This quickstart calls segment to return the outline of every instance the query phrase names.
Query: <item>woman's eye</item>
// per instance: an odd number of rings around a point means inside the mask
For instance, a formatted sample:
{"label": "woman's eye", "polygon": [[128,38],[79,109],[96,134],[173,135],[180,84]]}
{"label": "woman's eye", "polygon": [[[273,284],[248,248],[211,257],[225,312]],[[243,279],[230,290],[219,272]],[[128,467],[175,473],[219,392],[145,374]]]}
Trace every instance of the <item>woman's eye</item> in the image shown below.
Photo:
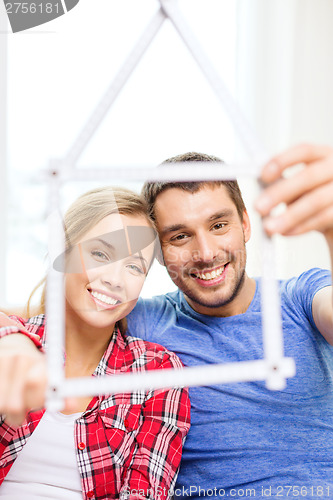
{"label": "woman's eye", "polygon": [[104,252],[95,250],[96,251],[91,251],[91,255],[96,259],[100,261],[107,261],[108,259],[108,257]]}
{"label": "woman's eye", "polygon": [[137,274],[145,274],[144,270],[140,267],[134,264],[128,264],[128,269],[130,269],[132,271]]}

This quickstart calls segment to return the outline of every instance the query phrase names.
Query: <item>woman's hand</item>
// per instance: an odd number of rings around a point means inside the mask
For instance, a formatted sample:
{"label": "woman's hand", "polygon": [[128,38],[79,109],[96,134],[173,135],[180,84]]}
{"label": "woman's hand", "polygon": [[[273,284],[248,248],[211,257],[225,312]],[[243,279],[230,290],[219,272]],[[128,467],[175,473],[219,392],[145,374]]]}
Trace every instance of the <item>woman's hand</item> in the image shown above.
{"label": "woman's hand", "polygon": [[46,366],[46,358],[44,354],[40,352],[31,340],[26,336],[22,334],[11,334],[0,339],[0,414],[5,415],[6,421],[9,425],[21,425],[27,413],[31,409],[43,407],[45,402],[45,394],[47,385]]}
{"label": "woman's hand", "polygon": [[[263,222],[266,232],[271,235],[275,233],[286,235],[298,235],[313,230],[321,231],[326,237],[333,237],[333,148],[326,146],[303,144],[291,148],[274,158],[263,168],[261,178],[267,186],[257,200],[255,207],[264,218]],[[285,170],[298,164],[302,164],[306,167],[285,178],[281,176]],[[281,203],[286,203],[286,210],[281,214],[274,216],[270,214],[271,210]]]}

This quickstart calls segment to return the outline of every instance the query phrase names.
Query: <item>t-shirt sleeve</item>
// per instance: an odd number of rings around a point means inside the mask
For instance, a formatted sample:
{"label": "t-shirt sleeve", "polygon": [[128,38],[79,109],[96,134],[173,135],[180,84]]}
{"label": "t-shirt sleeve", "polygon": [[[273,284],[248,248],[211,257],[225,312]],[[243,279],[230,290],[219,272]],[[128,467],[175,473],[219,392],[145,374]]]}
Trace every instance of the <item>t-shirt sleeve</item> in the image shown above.
{"label": "t-shirt sleeve", "polygon": [[305,315],[313,327],[316,328],[312,313],[312,304],[315,294],[322,288],[332,285],[331,277],[331,273],[329,270],[325,270],[318,268],[313,268],[303,273],[298,277],[286,281],[283,291],[291,298],[297,308],[300,308],[301,312]]}

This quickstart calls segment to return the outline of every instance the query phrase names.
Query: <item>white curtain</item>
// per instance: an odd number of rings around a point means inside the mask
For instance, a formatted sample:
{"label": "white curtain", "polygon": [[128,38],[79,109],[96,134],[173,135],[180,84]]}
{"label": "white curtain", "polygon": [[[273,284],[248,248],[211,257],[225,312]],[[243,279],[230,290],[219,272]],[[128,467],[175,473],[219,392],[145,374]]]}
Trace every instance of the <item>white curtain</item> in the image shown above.
{"label": "white curtain", "polygon": [[[297,142],[312,142],[333,144],[333,0],[237,0],[238,24],[237,95],[242,108],[269,152],[273,154]],[[278,257],[278,277],[285,277],[296,275],[310,267],[329,267],[328,253],[323,237],[315,233],[300,237],[279,238],[277,243]],[[258,256],[258,250],[255,248],[254,255]]]}
{"label": "white curtain", "polygon": [[8,25],[7,16],[3,2],[0,2],[0,61],[1,65],[0,78],[0,162],[0,277],[1,281],[0,292],[0,307],[5,304],[6,290],[6,256],[7,258],[6,245],[8,232],[7,229],[7,195],[8,191],[7,178],[7,115],[6,111],[7,109],[7,37],[5,33],[8,29]]}

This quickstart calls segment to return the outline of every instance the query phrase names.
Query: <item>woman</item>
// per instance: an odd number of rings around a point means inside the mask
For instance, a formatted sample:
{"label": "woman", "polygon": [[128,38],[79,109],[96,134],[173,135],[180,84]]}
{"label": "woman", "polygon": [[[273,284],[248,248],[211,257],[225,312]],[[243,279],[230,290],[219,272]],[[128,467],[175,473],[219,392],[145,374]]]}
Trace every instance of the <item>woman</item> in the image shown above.
{"label": "woman", "polygon": [[[23,408],[32,408],[44,398],[45,380],[44,356],[36,350],[31,341],[41,350],[44,343],[44,296],[43,292],[40,314],[27,320],[2,315],[0,319],[0,341],[1,367],[0,413],[8,413],[0,421],[0,499],[79,499],[115,499],[167,498],[171,493],[180,463],[182,444],[189,428],[189,403],[187,390],[177,389],[107,395],[102,397],[80,398],[63,412],[53,413],[44,410],[27,412],[24,422],[18,427],[14,426]],[[82,195],[70,208],[65,217],[66,243],[65,259],[60,257],[53,264],[57,270],[64,271],[66,312],[65,372],[67,377],[108,375],[127,372],[180,367],[181,363],[177,357],[160,346],[124,335],[126,327],[124,318],[134,307],[154,255],[155,235],[146,215],[146,207],[139,195],[123,189],[101,188]],[[18,336],[21,344],[26,341],[27,347],[21,357],[19,348],[13,347]]]}

